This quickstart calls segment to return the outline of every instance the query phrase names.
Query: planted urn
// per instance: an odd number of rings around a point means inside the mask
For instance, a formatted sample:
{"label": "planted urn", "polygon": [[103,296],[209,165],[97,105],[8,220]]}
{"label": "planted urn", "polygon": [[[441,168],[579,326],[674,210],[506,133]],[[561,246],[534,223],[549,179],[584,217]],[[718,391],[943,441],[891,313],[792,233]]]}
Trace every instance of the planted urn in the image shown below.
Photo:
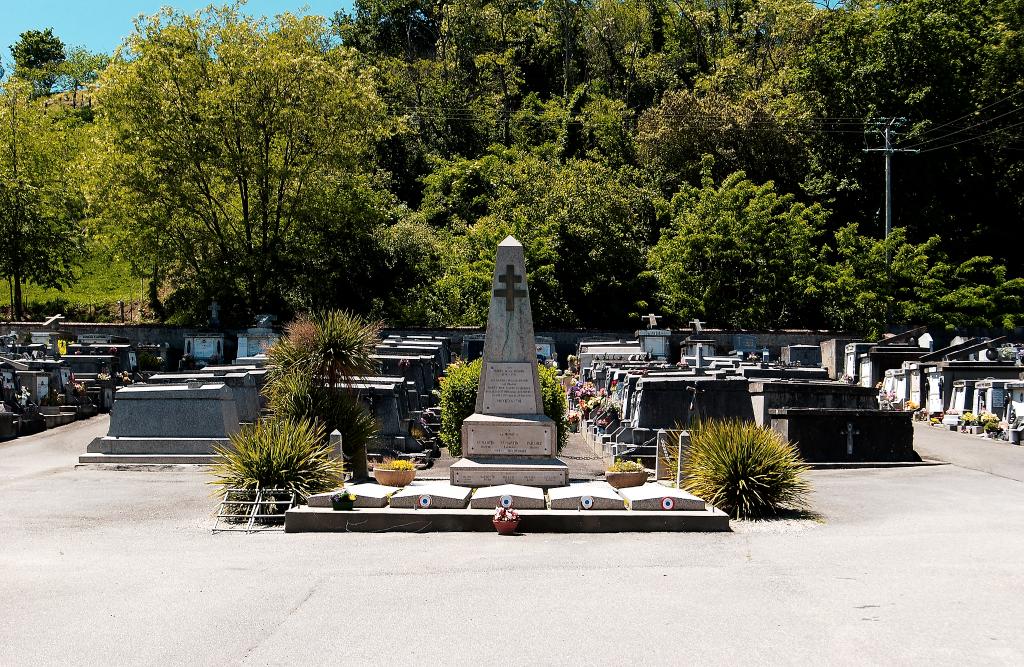
{"label": "planted urn", "polygon": [[606,481],[615,488],[624,488],[644,485],[647,481],[648,474],[646,468],[638,461],[618,460],[607,469],[605,475]]}
{"label": "planted urn", "polygon": [[409,485],[415,479],[416,473],[416,468],[412,462],[404,459],[391,459],[389,458],[375,465],[373,471],[374,477],[378,483],[385,486],[402,487]]}

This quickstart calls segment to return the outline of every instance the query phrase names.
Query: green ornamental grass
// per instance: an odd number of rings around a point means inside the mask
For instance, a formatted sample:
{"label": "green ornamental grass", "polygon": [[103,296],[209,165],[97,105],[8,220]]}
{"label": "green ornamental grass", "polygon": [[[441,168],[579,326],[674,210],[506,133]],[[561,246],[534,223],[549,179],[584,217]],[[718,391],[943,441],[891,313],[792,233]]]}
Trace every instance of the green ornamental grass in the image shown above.
{"label": "green ornamental grass", "polygon": [[715,420],[699,423],[691,429],[683,482],[685,489],[738,519],[755,519],[776,516],[784,509],[807,509],[811,487],[805,476],[807,468],[795,447],[770,428],[736,420]]}
{"label": "green ornamental grass", "polygon": [[218,457],[212,468],[214,479],[210,482],[225,491],[232,488],[245,489],[286,489],[297,494],[303,501],[312,494],[336,488],[342,482],[343,464],[332,453],[322,426],[308,420],[279,419],[275,418],[244,427],[230,437],[231,446],[219,446],[214,449]]}

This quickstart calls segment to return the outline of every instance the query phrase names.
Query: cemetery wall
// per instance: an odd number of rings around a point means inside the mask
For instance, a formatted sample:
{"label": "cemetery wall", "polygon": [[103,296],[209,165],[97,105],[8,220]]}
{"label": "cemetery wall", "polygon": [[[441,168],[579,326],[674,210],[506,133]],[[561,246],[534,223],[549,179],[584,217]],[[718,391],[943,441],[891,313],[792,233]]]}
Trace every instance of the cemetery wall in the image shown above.
{"label": "cemetery wall", "polygon": [[[184,349],[184,341],[187,336],[211,331],[211,328],[195,327],[185,327],[177,325],[146,324],[142,325],[115,323],[81,323],[61,321],[54,328],[76,335],[89,334],[106,334],[125,338],[133,345],[168,343],[171,348],[179,351]],[[0,323],[0,333],[14,332],[24,334],[46,330],[42,322],[16,322],[12,323]],[[244,331],[244,329],[222,331],[226,333],[238,334]]]}
{"label": "cemetery wall", "polygon": [[[674,332],[670,339],[670,361],[678,361],[680,344],[688,337],[714,341],[718,353],[725,354],[732,349],[735,337],[739,335],[753,336],[760,347],[768,347],[773,358],[779,358],[782,347],[790,345],[817,345],[831,339],[861,340],[855,335],[845,332],[810,330],[782,330],[759,332],[732,330],[706,329],[695,335],[687,329]],[[186,327],[177,325],[102,323],[81,323],[62,321],[56,327],[77,335],[91,333],[105,333],[126,338],[131,344],[149,344],[168,343],[172,350],[183,351],[185,336],[211,331],[209,327]],[[617,330],[591,330],[547,331],[539,330],[536,335],[553,338],[560,360],[574,353],[579,342],[585,340],[636,340],[635,331]],[[452,351],[459,351],[464,336],[484,333],[482,328],[465,327],[445,329],[419,329],[415,328],[385,329],[386,334],[443,336],[452,339]],[[996,337],[1005,335],[1012,341],[1024,341],[1024,328],[1012,329],[975,329],[953,332],[935,332],[936,347],[944,346],[954,335]],[[45,330],[42,322],[17,322],[13,323],[0,323],[0,332],[5,333],[12,331],[22,334]],[[221,330],[230,335],[243,333],[245,328]],[[229,348],[233,350],[233,341],[228,341]]]}
{"label": "cemetery wall", "polygon": [[[832,338],[853,336],[840,332],[801,330],[783,330],[764,332],[707,329],[695,335],[689,330],[675,331],[670,338],[670,361],[678,361],[680,344],[690,336],[714,342],[718,352],[724,354],[732,349],[734,337],[741,334],[754,336],[760,346],[767,346],[773,357],[778,358],[784,345],[815,345]],[[183,351],[185,336],[212,331],[207,327],[186,327],[177,325],[104,323],[81,323],[61,321],[56,328],[77,335],[93,333],[102,333],[126,338],[132,344],[151,344],[168,343],[172,350]],[[546,331],[539,330],[536,335],[553,338],[560,360],[575,352],[579,342],[585,340],[636,340],[635,330],[592,330]],[[484,333],[482,328],[463,327],[444,329],[411,328],[385,329],[385,334],[438,336],[451,338],[453,351],[459,351],[465,336]],[[43,322],[18,322],[14,323],[0,323],[0,332],[6,333],[12,331],[22,334],[45,330]],[[245,328],[217,330],[230,335],[244,334]],[[228,342],[229,349],[233,349],[233,342]]]}
{"label": "cemetery wall", "polygon": [[[670,362],[678,361],[681,342],[690,337],[714,341],[718,353],[725,354],[733,349],[734,338],[738,335],[754,336],[761,347],[767,346],[772,356],[778,359],[782,347],[790,345],[818,345],[823,341],[838,337],[854,339],[851,333],[810,330],[782,330],[762,332],[731,330],[706,329],[696,334],[687,329],[673,332],[670,338]],[[575,352],[580,341],[588,340],[636,340],[636,330],[586,330],[552,331],[537,330],[536,336],[553,338],[560,360]],[[452,340],[452,350],[459,351],[464,336],[483,333],[483,329],[475,328],[433,329],[404,329],[386,329],[387,334],[447,336]]]}

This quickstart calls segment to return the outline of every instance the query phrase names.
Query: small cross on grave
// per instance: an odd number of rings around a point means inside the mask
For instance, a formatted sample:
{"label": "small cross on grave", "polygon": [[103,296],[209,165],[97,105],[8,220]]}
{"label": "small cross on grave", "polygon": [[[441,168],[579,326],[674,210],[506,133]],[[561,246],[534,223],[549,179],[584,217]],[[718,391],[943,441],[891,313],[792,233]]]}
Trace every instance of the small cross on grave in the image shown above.
{"label": "small cross on grave", "polygon": [[693,327],[694,332],[698,332],[702,331],[702,326],[707,322],[703,322],[698,319],[693,319],[690,323]]}
{"label": "small cross on grave", "polygon": [[523,277],[515,274],[514,266],[509,263],[506,267],[505,273],[498,276],[499,282],[503,283],[504,287],[494,290],[494,296],[505,298],[506,311],[510,312],[514,311],[515,307],[514,301],[517,297],[522,298],[526,298],[527,294],[526,290],[520,289],[516,289],[515,285],[523,281]]}
{"label": "small cross on grave", "polygon": [[215,299],[208,308],[211,314],[210,318],[210,322],[211,326],[219,326],[220,322],[219,317],[220,306]]}
{"label": "small cross on grave", "polygon": [[652,313],[645,315],[642,319],[646,320],[648,324],[648,329],[653,329],[657,327],[657,321],[662,318]]}
{"label": "small cross on grave", "polygon": [[847,456],[853,456],[853,439],[855,435],[859,435],[860,431],[854,428],[852,422],[847,422],[845,430],[839,432],[846,435],[847,443]]}

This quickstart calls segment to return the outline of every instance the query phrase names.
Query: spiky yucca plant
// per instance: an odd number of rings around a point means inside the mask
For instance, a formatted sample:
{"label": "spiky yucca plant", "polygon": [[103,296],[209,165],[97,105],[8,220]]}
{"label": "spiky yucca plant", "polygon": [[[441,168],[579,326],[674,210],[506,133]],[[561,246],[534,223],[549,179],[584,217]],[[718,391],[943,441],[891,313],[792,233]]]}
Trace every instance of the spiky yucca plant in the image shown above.
{"label": "spiky yucca plant", "polygon": [[795,447],[770,428],[736,420],[713,420],[699,423],[691,428],[689,449],[685,454],[683,485],[687,490],[736,518],[754,519],[775,516],[784,508],[803,509],[808,507],[807,497],[811,488],[805,477],[807,469]]}
{"label": "spiky yucca plant", "polygon": [[225,489],[285,489],[298,494],[303,501],[311,494],[336,488],[342,480],[343,464],[331,451],[322,426],[308,420],[279,419],[275,418],[244,427],[230,437],[231,446],[219,446],[214,449],[218,457],[212,468],[214,479],[209,483]]}

